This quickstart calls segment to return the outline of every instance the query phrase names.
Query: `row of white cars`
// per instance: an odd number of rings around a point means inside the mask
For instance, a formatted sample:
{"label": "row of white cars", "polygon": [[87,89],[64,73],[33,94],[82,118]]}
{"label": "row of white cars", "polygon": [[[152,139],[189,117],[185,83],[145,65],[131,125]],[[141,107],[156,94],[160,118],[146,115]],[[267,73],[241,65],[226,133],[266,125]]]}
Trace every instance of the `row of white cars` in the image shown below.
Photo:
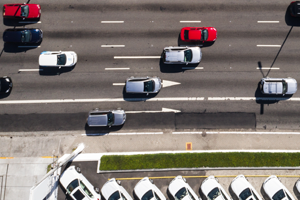
{"label": "row of white cars", "polygon": [[[99,188],[93,187],[91,183],[82,175],[79,167],[71,166],[66,170],[64,171],[60,178],[60,183],[66,190],[66,194],[75,200],[100,200],[101,197]],[[231,183],[230,187],[239,200],[264,200],[261,196],[250,183],[244,175],[238,175]],[[176,176],[170,183],[168,187],[168,191],[174,200],[201,200],[189,185],[184,177],[180,176]],[[145,177],[138,182],[134,188],[134,196],[139,200],[166,200],[166,198],[163,194],[157,187],[152,180],[147,177]],[[271,175],[263,182],[263,188],[265,192],[271,200],[296,200],[293,196],[281,182],[277,176]],[[200,187],[201,191],[207,200],[232,200],[232,199],[223,188],[216,177],[210,176],[202,182]],[[121,181],[112,178],[104,184],[101,190],[102,197],[106,200],[133,200],[129,194],[121,185]],[[300,194],[300,179],[296,182],[296,188]]]}

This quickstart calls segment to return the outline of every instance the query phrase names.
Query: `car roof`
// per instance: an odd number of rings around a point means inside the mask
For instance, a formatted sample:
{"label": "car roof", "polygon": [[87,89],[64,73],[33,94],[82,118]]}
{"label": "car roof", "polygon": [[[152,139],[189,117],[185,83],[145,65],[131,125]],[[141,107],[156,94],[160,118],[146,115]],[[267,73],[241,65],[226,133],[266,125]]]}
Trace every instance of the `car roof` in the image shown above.
{"label": "car roof", "polygon": [[116,181],[113,177],[113,179],[108,180],[103,186],[101,190],[101,192],[104,198],[107,199],[111,196],[114,192],[119,190],[118,186],[119,188],[119,186],[116,182]]}
{"label": "car roof", "polygon": [[130,81],[130,80],[126,82],[126,91],[129,92],[144,92],[144,81],[146,80],[136,81]]}
{"label": "car roof", "polygon": [[182,50],[178,50],[180,51],[166,51],[165,54],[166,55],[165,60],[168,62],[184,62],[184,51]]}
{"label": "car roof", "polygon": [[134,191],[138,198],[141,199],[144,194],[151,189],[152,191],[153,189],[153,184],[150,182],[148,177],[146,177],[142,179],[136,184],[136,186],[134,187]]}
{"label": "car roof", "polygon": [[39,65],[42,66],[57,66],[57,55],[59,54],[40,54],[39,59]]}
{"label": "car roof", "polygon": [[99,113],[99,115],[89,115],[87,122],[89,126],[107,126],[108,122],[108,119],[107,114],[103,113]]}

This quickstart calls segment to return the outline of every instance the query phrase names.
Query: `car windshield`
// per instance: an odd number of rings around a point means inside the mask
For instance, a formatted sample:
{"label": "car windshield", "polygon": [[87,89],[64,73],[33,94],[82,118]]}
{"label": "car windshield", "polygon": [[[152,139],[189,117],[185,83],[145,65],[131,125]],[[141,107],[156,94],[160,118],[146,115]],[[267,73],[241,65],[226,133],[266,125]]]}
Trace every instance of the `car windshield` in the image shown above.
{"label": "car windshield", "polygon": [[189,48],[189,50],[185,50],[184,53],[184,61],[187,62],[191,62],[192,58],[192,52]]}
{"label": "car windshield", "polygon": [[201,31],[201,39],[202,41],[206,41],[208,38],[208,31],[205,29]]}
{"label": "car windshield", "polygon": [[93,198],[93,195],[84,184],[80,181],[80,185],[84,192],[91,198]]}
{"label": "car windshield", "polygon": [[152,190],[150,190],[144,194],[141,200],[149,200],[153,198],[154,196]]}
{"label": "car windshield", "polygon": [[59,54],[61,55],[57,55],[57,65],[65,65],[66,63],[66,55],[64,54]]}
{"label": "car windshield", "polygon": [[208,197],[210,200],[214,200],[215,199],[220,195],[221,195],[220,191],[218,187],[216,187],[208,193]]}
{"label": "car windshield", "polygon": [[21,42],[23,43],[30,42],[32,35],[30,31],[28,30],[23,30],[25,31],[21,31]]}
{"label": "car windshield", "polygon": [[189,32],[190,31],[186,30],[184,32],[184,39],[187,40],[189,39],[188,34],[189,36]]}
{"label": "car windshield", "polygon": [[155,88],[154,84],[155,86],[154,81],[150,80],[151,81],[145,81],[144,84],[144,92],[153,92],[154,90],[154,86]]}
{"label": "car windshield", "polygon": [[243,190],[239,196],[241,200],[246,200],[249,196],[253,195],[252,194],[249,188],[247,188]]}
{"label": "car windshield", "polygon": [[280,190],[273,195],[272,199],[275,200],[280,200],[284,198],[285,196],[285,194],[282,188],[281,190]]}
{"label": "car windshield", "polygon": [[120,199],[120,196],[119,191],[117,191],[113,193],[108,199],[109,200],[116,200]]}
{"label": "car windshield", "polygon": [[114,114],[111,112],[107,114],[108,120],[108,124],[109,126],[113,125],[114,121]]}
{"label": "car windshield", "polygon": [[286,93],[288,88],[286,87],[288,87],[286,82],[284,81],[282,82],[283,86],[283,94],[285,94]]}
{"label": "car windshield", "polygon": [[184,187],[180,189],[175,195],[175,200],[181,200],[182,199],[188,194],[186,188]]}
{"label": "car windshield", "polygon": [[28,17],[29,11],[29,6],[27,5],[23,6],[21,6],[21,16],[24,17]]}
{"label": "car windshield", "polygon": [[73,180],[69,185],[68,185],[66,189],[68,194],[72,193],[73,190],[79,186],[78,179]]}

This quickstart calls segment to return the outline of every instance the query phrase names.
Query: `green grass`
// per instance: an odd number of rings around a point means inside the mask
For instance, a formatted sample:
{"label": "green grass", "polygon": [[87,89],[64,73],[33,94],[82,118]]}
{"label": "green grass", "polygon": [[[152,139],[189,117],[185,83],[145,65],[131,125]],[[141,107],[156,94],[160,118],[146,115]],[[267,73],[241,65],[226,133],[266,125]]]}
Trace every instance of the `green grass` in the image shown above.
{"label": "green grass", "polygon": [[118,155],[102,156],[100,166],[100,170],[123,170],[146,169],[178,168],[186,168],[209,167],[282,167],[293,167],[300,166],[300,153],[237,153],[189,153],[167,154],[158,154],[136,155]]}

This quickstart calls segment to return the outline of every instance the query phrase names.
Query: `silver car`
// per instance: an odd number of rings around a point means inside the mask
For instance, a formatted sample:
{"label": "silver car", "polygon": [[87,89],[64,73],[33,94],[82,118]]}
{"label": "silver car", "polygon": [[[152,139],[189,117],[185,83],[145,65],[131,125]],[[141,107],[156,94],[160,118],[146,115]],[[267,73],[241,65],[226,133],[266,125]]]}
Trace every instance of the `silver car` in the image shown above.
{"label": "silver car", "polygon": [[87,122],[88,126],[93,127],[98,127],[109,126],[109,127],[113,126],[117,126],[122,125],[125,123],[126,119],[126,115],[124,110],[101,111],[97,108],[89,112],[89,117],[88,115]]}
{"label": "silver car", "polygon": [[161,87],[161,79],[158,77],[131,77],[126,80],[126,84],[125,89],[126,89],[126,93],[143,93],[148,95],[150,93],[157,93],[160,91]]}
{"label": "silver car", "polygon": [[165,47],[164,49],[163,56],[163,60],[165,64],[187,64],[185,65],[191,64],[195,64],[200,63],[202,56],[201,49],[198,47],[175,47],[169,46],[171,47]]}
{"label": "silver car", "polygon": [[290,78],[272,78],[266,77],[268,78],[262,78],[260,84],[260,89],[263,94],[279,94],[284,96],[286,94],[294,94],[297,90],[297,82],[295,79],[288,77]]}

